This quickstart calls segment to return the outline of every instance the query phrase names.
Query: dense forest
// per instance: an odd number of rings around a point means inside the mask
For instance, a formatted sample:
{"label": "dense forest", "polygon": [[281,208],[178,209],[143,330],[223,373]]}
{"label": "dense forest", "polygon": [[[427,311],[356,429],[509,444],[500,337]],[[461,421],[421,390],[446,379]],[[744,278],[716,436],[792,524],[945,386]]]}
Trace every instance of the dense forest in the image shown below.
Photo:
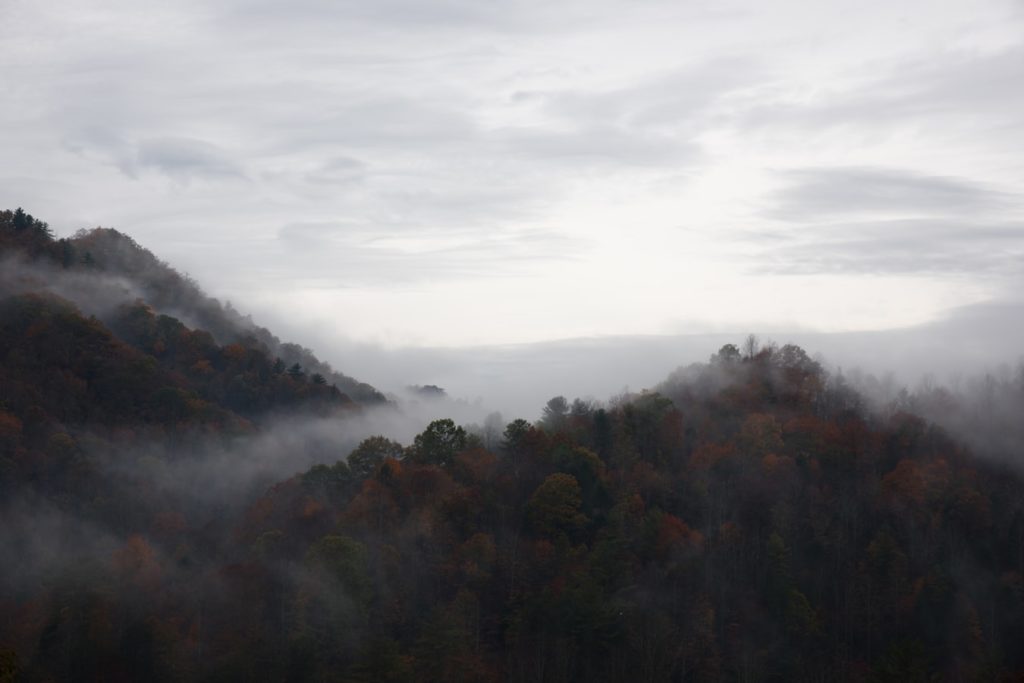
{"label": "dense forest", "polygon": [[[0,643],[0,681],[993,681],[1024,680],[1024,498],[1020,426],[1005,406],[1024,397],[1024,375],[970,387],[981,403],[933,387],[881,401],[869,394],[870,381],[850,382],[793,345],[725,345],[704,362],[681,368],[654,389],[604,402],[552,397],[539,420],[490,421],[482,427],[434,419],[406,444],[382,433],[349,446],[334,436],[367,412],[396,410],[377,390],[335,370],[213,299],[126,236],[103,228],[56,240],[46,224],[19,210],[0,212]],[[271,482],[252,477],[231,485],[267,459],[312,465]]]}

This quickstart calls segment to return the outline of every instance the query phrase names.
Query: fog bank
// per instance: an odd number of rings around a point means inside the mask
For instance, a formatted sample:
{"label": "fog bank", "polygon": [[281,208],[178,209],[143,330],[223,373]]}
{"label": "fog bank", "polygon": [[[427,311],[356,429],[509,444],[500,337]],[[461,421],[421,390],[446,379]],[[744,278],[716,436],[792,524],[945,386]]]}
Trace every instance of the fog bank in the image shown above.
{"label": "fog bank", "polygon": [[289,330],[292,335],[307,340],[333,364],[388,393],[410,384],[434,384],[445,388],[450,396],[513,417],[537,419],[546,400],[557,395],[605,400],[626,390],[636,391],[654,386],[679,366],[705,361],[725,343],[739,344],[749,333],[757,334],[762,343],[796,343],[833,371],[868,373],[911,388],[923,381],[957,386],[964,378],[977,375],[1011,373],[1024,357],[1024,303],[1004,300],[951,310],[946,317],[921,326],[868,332],[829,333],[741,330],[729,333],[652,336],[617,336],[563,340],[531,344],[458,348],[385,348],[331,337],[331,330]]}

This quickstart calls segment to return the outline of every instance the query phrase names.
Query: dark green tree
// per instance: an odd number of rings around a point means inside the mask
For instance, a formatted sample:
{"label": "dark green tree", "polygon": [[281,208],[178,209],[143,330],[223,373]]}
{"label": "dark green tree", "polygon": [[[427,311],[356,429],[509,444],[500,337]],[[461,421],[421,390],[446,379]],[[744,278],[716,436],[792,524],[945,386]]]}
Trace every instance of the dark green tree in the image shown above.
{"label": "dark green tree", "polygon": [[408,455],[413,462],[446,466],[452,463],[456,455],[467,447],[468,441],[468,435],[464,428],[458,426],[450,419],[442,419],[431,422],[423,432],[415,437],[413,445],[410,447]]}
{"label": "dark green tree", "polygon": [[361,479],[371,476],[384,461],[389,458],[398,459],[403,455],[404,449],[402,445],[383,436],[377,435],[363,440],[348,456],[348,465],[354,477]]}

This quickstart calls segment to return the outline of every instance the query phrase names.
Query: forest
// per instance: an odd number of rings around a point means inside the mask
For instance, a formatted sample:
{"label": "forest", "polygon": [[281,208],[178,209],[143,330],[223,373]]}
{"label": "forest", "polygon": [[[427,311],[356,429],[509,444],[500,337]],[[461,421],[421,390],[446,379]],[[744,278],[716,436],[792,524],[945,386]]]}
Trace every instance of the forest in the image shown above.
{"label": "forest", "polygon": [[871,393],[871,379],[843,377],[797,346],[736,340],[647,390],[602,402],[553,396],[537,420],[515,419],[476,425],[433,419],[404,443],[384,430],[353,442],[350,424],[403,410],[380,391],[332,368],[302,346],[281,341],[119,232],[99,228],[57,240],[46,223],[18,209],[0,215],[0,681],[644,681],[1024,681],[1024,440],[1013,408],[1024,403],[1024,373],[971,385],[962,395],[932,386],[882,402]]}

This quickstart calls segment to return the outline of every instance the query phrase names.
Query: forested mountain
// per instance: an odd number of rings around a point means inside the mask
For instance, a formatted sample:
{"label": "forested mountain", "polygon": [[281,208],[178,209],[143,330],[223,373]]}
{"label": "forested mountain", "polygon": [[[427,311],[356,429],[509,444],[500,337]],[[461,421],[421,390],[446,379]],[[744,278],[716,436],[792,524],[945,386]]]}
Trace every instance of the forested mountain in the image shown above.
{"label": "forested mountain", "polygon": [[[289,369],[293,368],[312,378],[319,377],[356,402],[370,404],[385,401],[383,395],[370,386],[338,372],[316,358],[312,352],[296,344],[281,342],[276,336],[233,309],[205,295],[196,283],[161,261],[129,237],[112,229],[81,230],[71,239],[54,240],[47,224],[20,210],[0,212],[0,258],[6,260],[0,274],[0,296],[23,293],[49,292],[71,301],[86,315],[95,315],[125,341],[160,360],[167,344],[177,343],[172,337],[187,326],[208,336],[208,342],[224,347],[238,345],[267,357],[273,365],[278,359]],[[147,324],[141,319],[147,315],[156,319]]]}
{"label": "forested mountain", "polygon": [[[257,490],[226,486],[268,451],[292,458],[294,432],[314,429],[301,417],[340,423],[370,406],[309,365],[292,370],[261,333],[238,338],[239,320],[123,236],[103,230],[54,241],[45,225],[22,213],[0,213],[0,245],[9,257],[0,309],[0,541],[5,551],[0,574],[0,680],[153,681],[927,681],[1022,680],[1024,672],[1024,482],[1015,466],[976,456],[947,432],[913,413],[910,399],[876,407],[796,346],[725,346],[705,362],[681,369],[653,389],[605,404],[553,397],[536,424],[518,418],[500,426],[500,438],[438,419],[405,445],[380,434],[350,450],[320,439],[314,467]],[[123,284],[142,294],[105,307],[84,297],[110,294]],[[83,274],[78,302],[61,298],[61,276]],[[90,269],[124,280],[98,284]]]}

